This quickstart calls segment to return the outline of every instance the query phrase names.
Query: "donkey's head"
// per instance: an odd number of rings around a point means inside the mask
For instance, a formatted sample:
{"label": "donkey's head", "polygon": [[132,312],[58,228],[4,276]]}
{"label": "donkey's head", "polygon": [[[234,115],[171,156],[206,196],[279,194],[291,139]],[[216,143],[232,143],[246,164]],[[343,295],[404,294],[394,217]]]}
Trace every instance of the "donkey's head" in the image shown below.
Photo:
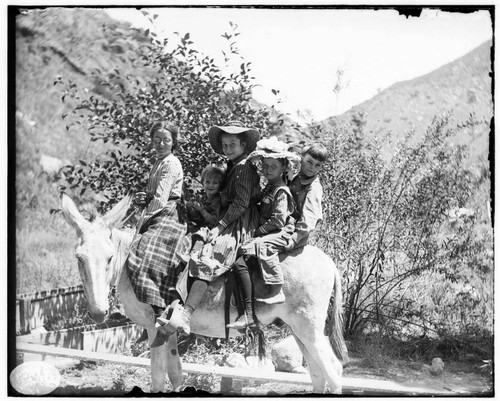
{"label": "donkey's head", "polygon": [[121,223],[130,205],[130,197],[125,197],[104,216],[95,215],[89,220],[85,219],[79,211],[70,197],[63,193],[61,197],[61,209],[66,219],[77,231],[78,240],[75,252],[78,262],[78,267],[89,309],[89,315],[95,322],[99,323],[103,321],[107,314],[109,305],[108,297],[112,281],[116,273],[114,260],[116,251],[112,241],[112,230]]}

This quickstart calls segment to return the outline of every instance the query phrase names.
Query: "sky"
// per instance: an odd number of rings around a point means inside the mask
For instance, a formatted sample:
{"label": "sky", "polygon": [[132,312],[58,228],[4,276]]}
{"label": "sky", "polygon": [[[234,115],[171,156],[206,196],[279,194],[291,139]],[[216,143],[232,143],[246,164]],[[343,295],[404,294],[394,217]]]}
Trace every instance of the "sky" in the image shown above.
{"label": "sky", "polygon": [[[173,32],[188,33],[196,48],[223,64],[222,51],[227,45],[221,35],[229,30],[229,21],[239,25],[238,48],[245,61],[252,61],[252,72],[260,86],[253,93],[258,101],[271,105],[277,100],[270,90],[278,89],[281,102],[277,107],[297,118],[297,111],[309,118],[297,120],[307,121],[311,118],[317,121],[342,113],[397,82],[409,80],[428,73],[466,54],[492,37],[491,17],[487,11],[478,11],[468,14],[443,12],[436,8],[424,10],[420,17],[406,17],[393,10],[356,9],[250,8],[216,8],[207,6],[202,8],[148,8],[150,14],[158,14],[154,28],[160,36],[173,37]],[[150,24],[140,11],[133,8],[106,8],[112,18],[131,22],[134,26],[148,28]],[[334,91],[337,83],[340,90]]]}

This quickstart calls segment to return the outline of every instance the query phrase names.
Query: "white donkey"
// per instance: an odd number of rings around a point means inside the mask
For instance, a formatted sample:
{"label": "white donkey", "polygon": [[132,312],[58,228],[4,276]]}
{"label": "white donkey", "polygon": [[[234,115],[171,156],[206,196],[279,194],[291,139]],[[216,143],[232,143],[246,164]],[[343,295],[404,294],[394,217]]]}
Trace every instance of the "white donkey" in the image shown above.
{"label": "white donkey", "polygon": [[[287,299],[284,303],[273,305],[257,303],[255,312],[261,324],[269,324],[279,319],[288,324],[308,364],[314,393],[324,393],[328,384],[330,392],[340,394],[343,363],[347,362],[347,349],[342,335],[341,296],[341,285],[339,272],[331,259],[316,247],[308,246],[290,253],[282,260],[285,282],[283,289]],[[105,319],[109,309],[108,296],[111,286],[116,285],[120,300],[128,318],[138,325],[147,328],[150,344],[156,335],[155,321],[152,306],[138,301],[130,282],[124,264],[132,238],[132,232],[118,229],[130,205],[130,199],[126,197],[104,216],[97,216],[86,221],[69,196],[61,194],[61,208],[65,217],[77,231],[78,241],[75,252],[91,319],[99,323]],[[225,338],[224,306],[225,292],[223,280],[219,279],[210,285],[201,303],[192,316],[191,331],[200,335],[218,338]],[[182,369],[177,347],[177,336],[173,334],[163,346],[151,348],[151,362],[152,392],[164,391],[166,373],[175,391],[182,386]],[[324,331],[329,302],[333,293],[330,342]],[[231,309],[231,322],[235,319],[236,311]],[[254,284],[257,292],[262,282]],[[230,335],[239,335],[232,329]]]}

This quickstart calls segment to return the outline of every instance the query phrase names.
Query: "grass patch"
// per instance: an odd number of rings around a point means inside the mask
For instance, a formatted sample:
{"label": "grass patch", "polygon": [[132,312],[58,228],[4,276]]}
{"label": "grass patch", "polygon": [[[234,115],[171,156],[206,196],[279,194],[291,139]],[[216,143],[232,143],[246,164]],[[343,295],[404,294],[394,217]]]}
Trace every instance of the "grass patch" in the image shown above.
{"label": "grass patch", "polygon": [[41,225],[36,231],[29,227],[20,228],[16,230],[16,292],[25,293],[78,285],[81,283],[74,254],[74,247],[76,243],[76,237],[72,230],[66,224],[61,226],[60,217],[55,217],[55,223],[51,228],[43,229]]}

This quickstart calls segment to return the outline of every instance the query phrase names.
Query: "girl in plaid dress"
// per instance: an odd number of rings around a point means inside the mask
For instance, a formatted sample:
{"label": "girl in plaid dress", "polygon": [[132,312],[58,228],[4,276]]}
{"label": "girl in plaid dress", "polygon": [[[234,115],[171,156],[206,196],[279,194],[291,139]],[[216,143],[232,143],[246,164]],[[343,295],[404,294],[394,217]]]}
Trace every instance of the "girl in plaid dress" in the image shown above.
{"label": "girl in plaid dress", "polygon": [[214,229],[210,231],[205,245],[198,251],[192,254],[188,263],[189,273],[191,284],[185,304],[177,317],[172,316],[170,321],[172,325],[182,332],[189,334],[191,314],[197,307],[202,298],[209,283],[230,269],[236,260],[237,252],[243,242],[251,238],[258,224],[258,213],[256,205],[260,190],[259,181],[259,176],[254,165],[246,160],[248,154],[254,150],[259,136],[258,131],[234,124],[227,126],[217,126],[211,127],[208,134],[211,145],[215,152],[225,155],[228,160],[224,186],[221,194],[223,206],[228,208]]}
{"label": "girl in plaid dress", "polygon": [[135,203],[144,207],[144,218],[132,243],[130,252],[126,263],[126,267],[137,298],[142,302],[151,304],[157,315],[176,298],[175,283],[180,272],[179,261],[177,255],[181,242],[186,232],[186,224],[181,220],[179,212],[183,180],[183,171],[179,159],[171,152],[178,148],[178,132],[176,127],[163,121],[154,123],[150,131],[151,140],[156,153],[157,159],[151,170],[147,185],[147,192],[138,192],[134,199]]}

